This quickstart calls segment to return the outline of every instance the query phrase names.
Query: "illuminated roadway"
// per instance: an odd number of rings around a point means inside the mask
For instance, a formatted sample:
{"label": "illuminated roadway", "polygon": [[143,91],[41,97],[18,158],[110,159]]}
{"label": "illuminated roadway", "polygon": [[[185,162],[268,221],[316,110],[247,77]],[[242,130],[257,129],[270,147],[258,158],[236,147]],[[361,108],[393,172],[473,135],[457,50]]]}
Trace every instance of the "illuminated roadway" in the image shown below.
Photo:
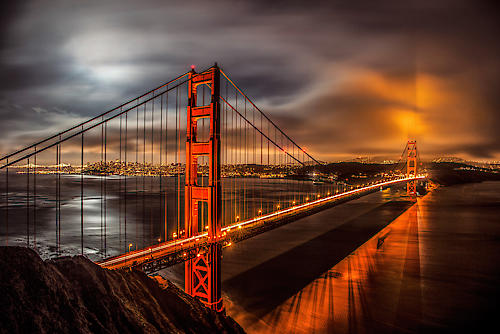
{"label": "illuminated roadway", "polygon": [[[221,243],[225,246],[231,245],[231,238],[238,234],[244,233],[247,229],[262,227],[308,211],[346,198],[350,196],[359,197],[370,193],[377,189],[413,180],[422,180],[428,177],[424,175],[419,175],[413,178],[402,178],[373,184],[319,199],[261,216],[224,227],[221,230],[221,235],[217,236],[216,241]],[[144,249],[133,251],[107,259],[98,263],[101,267],[109,269],[117,269],[134,267],[160,260],[167,257],[177,254],[187,259],[200,249],[208,244],[208,233],[206,232],[189,238],[179,239],[158,244]]]}

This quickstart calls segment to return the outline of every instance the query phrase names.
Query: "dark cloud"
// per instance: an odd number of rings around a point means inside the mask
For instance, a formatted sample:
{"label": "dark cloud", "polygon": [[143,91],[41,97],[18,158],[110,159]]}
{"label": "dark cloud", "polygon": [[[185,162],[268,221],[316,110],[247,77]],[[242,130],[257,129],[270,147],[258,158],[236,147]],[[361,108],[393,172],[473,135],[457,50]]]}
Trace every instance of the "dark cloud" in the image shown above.
{"label": "dark cloud", "polygon": [[7,2],[0,15],[0,98],[0,128],[4,139],[0,144],[1,151],[41,138],[76,121],[95,115],[158,85],[184,71],[193,63],[202,68],[218,61],[226,72],[290,135],[321,159],[329,160],[357,155],[392,156],[398,154],[408,137],[416,138],[428,156],[455,154],[478,159],[500,159],[500,99],[497,91],[500,84],[500,58],[498,4],[491,2],[451,1],[384,1],[370,2],[356,1],[193,1],[144,1],[53,1],[49,7],[45,1]]}

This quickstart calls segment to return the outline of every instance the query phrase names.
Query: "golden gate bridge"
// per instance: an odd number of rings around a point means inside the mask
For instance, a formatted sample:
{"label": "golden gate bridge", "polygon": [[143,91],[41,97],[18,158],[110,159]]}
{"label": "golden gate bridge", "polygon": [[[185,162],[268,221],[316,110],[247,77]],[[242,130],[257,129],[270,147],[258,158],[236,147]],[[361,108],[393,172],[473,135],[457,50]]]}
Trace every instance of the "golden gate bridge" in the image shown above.
{"label": "golden gate bridge", "polygon": [[[291,138],[254,104],[250,98],[216,65],[197,73],[193,68],[180,76],[121,105],[54,135],[0,158],[2,197],[0,233],[6,245],[20,243],[35,249],[40,248],[41,215],[44,221],[53,221],[53,234],[44,237],[43,243],[49,244],[56,254],[79,254],[87,256],[103,267],[111,269],[138,268],[149,273],[179,263],[185,262],[185,290],[216,311],[223,310],[221,291],[221,261],[222,248],[323,209],[394,185],[407,184],[407,195],[416,196],[418,183],[427,178],[417,173],[419,155],[415,141],[409,141],[393,171],[363,184],[350,184],[327,176],[315,181],[311,175],[321,163]],[[23,240],[9,240],[9,228],[17,230],[23,225],[25,229]]]}

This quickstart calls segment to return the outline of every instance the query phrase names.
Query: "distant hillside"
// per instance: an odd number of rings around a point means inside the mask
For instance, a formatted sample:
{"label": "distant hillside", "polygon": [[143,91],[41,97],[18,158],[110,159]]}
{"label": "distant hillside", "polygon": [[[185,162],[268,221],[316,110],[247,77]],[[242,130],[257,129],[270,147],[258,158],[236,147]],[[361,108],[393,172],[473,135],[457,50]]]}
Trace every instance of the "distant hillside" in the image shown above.
{"label": "distant hillside", "polygon": [[324,165],[318,166],[314,168],[323,173],[334,172],[338,173],[339,177],[349,176],[355,173],[363,173],[369,175],[376,174],[381,172],[385,172],[396,168],[396,164],[365,163],[356,162],[340,162],[336,163],[331,163]]}
{"label": "distant hillside", "polygon": [[166,290],[159,287],[158,283],[139,271],[112,271],[103,269],[85,258],[80,256],[45,262],[31,249],[20,247],[0,247],[0,333],[175,333],[243,333],[243,329],[230,317],[213,312],[169,282]]}
{"label": "distant hillside", "polygon": [[449,185],[474,182],[491,181],[500,180],[500,173],[496,170],[490,170],[469,165],[464,163],[444,162],[434,162],[427,164],[431,180],[442,185]]}
{"label": "distant hillside", "polygon": [[[484,167],[480,166],[467,164],[463,162],[427,162],[419,166],[419,170],[426,172],[430,175],[431,180],[442,185],[448,185],[472,182],[478,182],[490,180],[500,180],[500,171],[497,166]],[[311,167],[307,167],[306,173],[318,172],[319,173],[331,174],[335,173],[341,181],[346,180],[355,183],[364,181],[357,181],[351,176],[356,175],[365,175],[368,179],[380,173],[389,173],[398,169],[405,172],[405,166],[401,164],[362,163],[358,162],[340,162],[338,163],[332,163]]]}

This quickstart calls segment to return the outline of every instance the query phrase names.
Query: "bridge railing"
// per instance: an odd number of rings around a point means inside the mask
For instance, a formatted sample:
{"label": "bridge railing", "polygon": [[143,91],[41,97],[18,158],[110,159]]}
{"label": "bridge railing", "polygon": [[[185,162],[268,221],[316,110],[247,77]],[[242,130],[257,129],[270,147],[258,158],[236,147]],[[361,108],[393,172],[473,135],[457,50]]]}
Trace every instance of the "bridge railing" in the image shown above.
{"label": "bridge railing", "polygon": [[[235,243],[279,226],[284,223],[292,221],[315,210],[321,210],[326,206],[365,195],[378,190],[400,184],[404,184],[411,180],[425,180],[428,176],[422,174],[414,177],[400,177],[389,180],[376,182],[369,185],[357,186],[343,192],[323,198],[312,200],[308,202],[236,223],[223,227],[220,241],[224,247],[228,247]],[[179,239],[155,245],[139,250],[109,258],[99,263],[103,267],[110,269],[115,269],[133,267],[139,267],[147,272],[152,272],[184,261],[206,251],[208,239],[207,232],[190,238]]]}

